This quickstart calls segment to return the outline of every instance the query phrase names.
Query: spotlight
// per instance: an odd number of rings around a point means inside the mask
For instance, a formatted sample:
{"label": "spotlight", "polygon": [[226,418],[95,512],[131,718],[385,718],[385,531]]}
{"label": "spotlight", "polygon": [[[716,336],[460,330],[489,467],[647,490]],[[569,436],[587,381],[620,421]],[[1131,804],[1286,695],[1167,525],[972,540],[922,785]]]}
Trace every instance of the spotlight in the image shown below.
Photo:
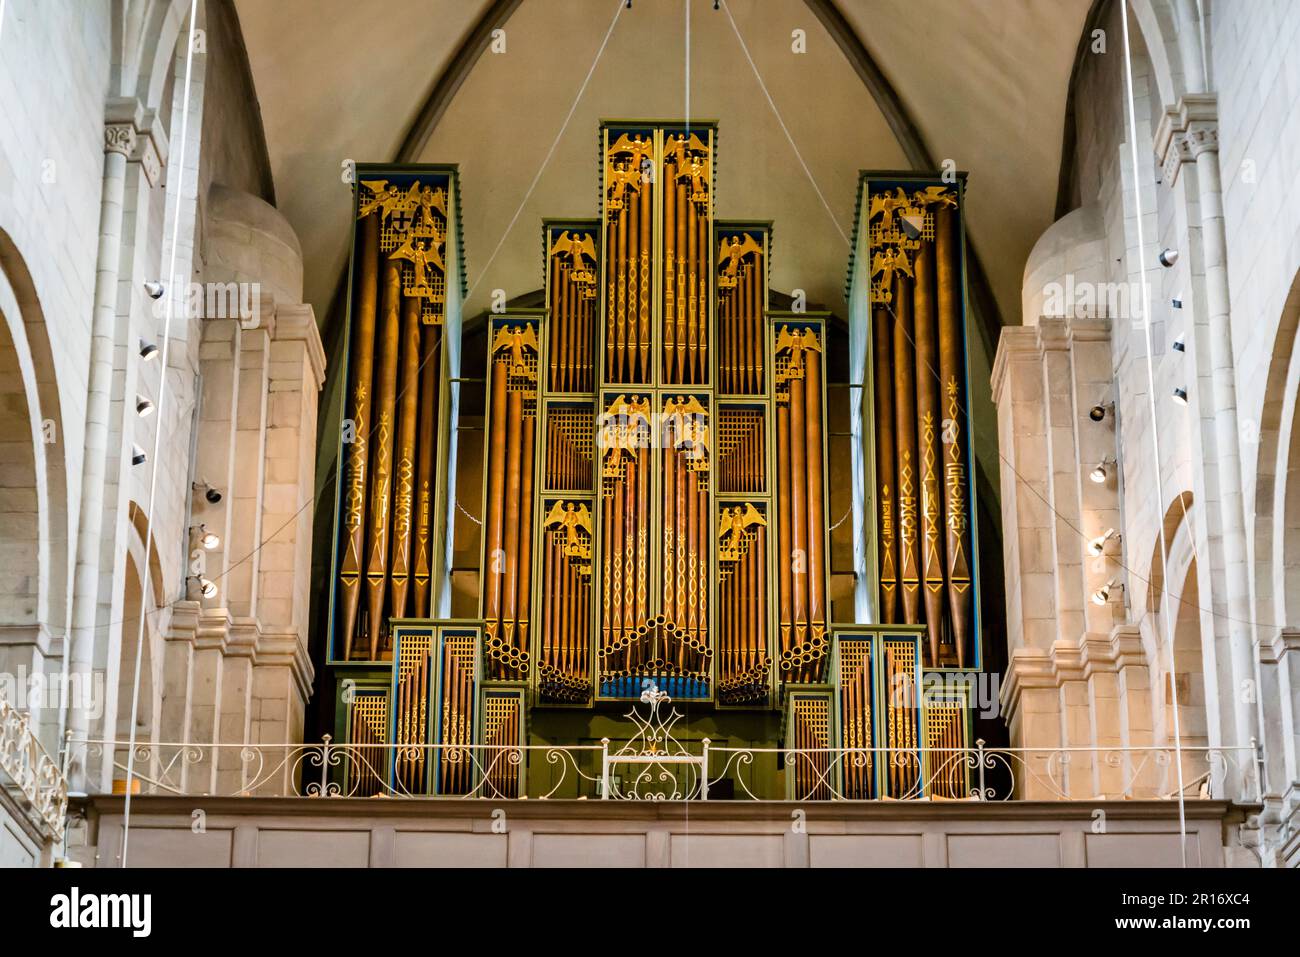
{"label": "spotlight", "polygon": [[1093,603],[1102,606],[1106,605],[1109,601],[1111,592],[1113,588],[1118,587],[1122,589],[1123,585],[1112,579],[1092,594],[1091,599]]}
{"label": "spotlight", "polygon": [[1178,260],[1179,256],[1178,250],[1170,248],[1166,248],[1161,251],[1158,258],[1160,263],[1167,268],[1174,266]]}
{"label": "spotlight", "polygon": [[144,288],[147,295],[152,299],[156,300],[161,299],[165,292],[165,288],[162,282],[158,281],[144,281]]}
{"label": "spotlight", "polygon": [[1181,353],[1185,353],[1186,351],[1185,336],[1180,334],[1172,343],[1172,349]]}
{"label": "spotlight", "polygon": [[1098,484],[1105,483],[1109,475],[1109,466],[1117,463],[1113,459],[1108,457],[1097,464],[1089,475],[1091,481]]}
{"label": "spotlight", "polygon": [[200,595],[206,599],[213,598],[217,593],[218,589],[216,583],[208,579],[198,576],[189,576],[188,581],[196,584]]}
{"label": "spotlight", "polygon": [[207,526],[203,524],[191,526],[190,531],[191,535],[195,537],[200,545],[206,550],[213,550],[219,547],[221,543],[220,537],[215,533],[208,531]]}
{"label": "spotlight", "polygon": [[1188,395],[1187,390],[1183,387],[1175,387],[1172,392],[1172,398],[1179,406],[1186,406],[1188,402]]}
{"label": "spotlight", "polygon": [[194,492],[203,492],[206,501],[210,504],[214,505],[219,504],[222,500],[222,492],[211,486],[205,481],[197,481],[191,484]]}
{"label": "spotlight", "polygon": [[1092,557],[1097,557],[1103,554],[1106,544],[1112,537],[1119,538],[1114,528],[1109,528],[1104,534],[1094,538],[1089,541],[1087,547],[1088,552]]}
{"label": "spotlight", "polygon": [[147,460],[147,456],[144,450],[138,445],[133,444],[132,448],[131,465],[141,465]]}
{"label": "spotlight", "polygon": [[1109,413],[1113,412],[1114,406],[1112,401],[1107,403],[1100,403],[1093,406],[1089,411],[1089,417],[1094,422],[1100,422],[1104,420]]}
{"label": "spotlight", "polygon": [[148,398],[138,394],[135,407],[139,417],[144,418],[149,416],[153,413],[155,408],[154,403]]}
{"label": "spotlight", "polygon": [[151,361],[156,358],[158,351],[157,346],[143,338],[139,338],[139,354],[143,361]]}
{"label": "spotlight", "polygon": [[1183,303],[1181,298],[1176,297],[1171,299],[1172,308],[1177,309],[1183,309]]}

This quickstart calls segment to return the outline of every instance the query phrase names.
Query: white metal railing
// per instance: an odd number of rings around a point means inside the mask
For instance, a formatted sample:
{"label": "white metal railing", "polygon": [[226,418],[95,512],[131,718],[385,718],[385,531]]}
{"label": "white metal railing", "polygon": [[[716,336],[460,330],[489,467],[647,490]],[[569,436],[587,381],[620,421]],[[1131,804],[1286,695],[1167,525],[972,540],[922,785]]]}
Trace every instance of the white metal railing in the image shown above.
{"label": "white metal railing", "polygon": [[[689,748],[670,739],[615,747],[608,738],[590,745],[338,744],[327,735],[320,743],[248,744],[136,743],[133,788],[134,795],[302,797],[592,798],[643,800],[700,800],[725,796],[754,801],[888,800],[1091,801],[1114,799],[1178,799],[1178,761],[1182,761],[1183,799],[1191,800],[1235,794],[1245,803],[1257,802],[1262,794],[1256,747],[995,748],[978,741],[973,748],[831,748],[793,749],[714,746],[706,737]],[[126,777],[128,741],[94,740],[85,743],[88,761],[110,754],[120,787]],[[773,773],[783,763],[784,775]]]}
{"label": "white metal railing", "polygon": [[29,716],[12,705],[0,694],[0,769],[8,779],[7,788],[20,794],[25,800],[17,803],[24,805],[33,823],[55,842],[63,840],[68,800],[67,780],[64,771],[45,749],[32,729]]}
{"label": "white metal railing", "polygon": [[747,748],[715,746],[705,737],[691,748],[672,733],[682,717],[666,694],[651,686],[640,695],[646,714],[632,707],[628,741],[615,749],[608,737],[589,745],[335,743],[328,734],[319,744],[134,743],[108,740],[84,741],[87,763],[106,760],[130,782],[131,794],[214,796],[569,798],[690,801],[728,795],[754,801],[923,800],[1011,801],[1016,800],[1197,799],[1228,795],[1257,804],[1262,796],[1259,755],[1255,744],[1235,747],[988,748],[982,740],[967,748]]}

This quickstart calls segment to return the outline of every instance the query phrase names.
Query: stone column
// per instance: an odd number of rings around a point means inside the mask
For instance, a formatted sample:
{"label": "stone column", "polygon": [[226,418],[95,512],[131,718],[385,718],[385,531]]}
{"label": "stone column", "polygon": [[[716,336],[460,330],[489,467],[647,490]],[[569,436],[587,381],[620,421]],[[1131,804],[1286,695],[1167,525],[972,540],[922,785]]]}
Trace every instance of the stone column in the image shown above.
{"label": "stone column", "polygon": [[[1191,166],[1196,178],[1196,208],[1188,210],[1190,232],[1199,232],[1204,271],[1204,303],[1196,303],[1198,316],[1206,319],[1203,353],[1198,350],[1198,373],[1207,371],[1213,394],[1197,404],[1207,445],[1206,467],[1214,473],[1205,477],[1204,488],[1217,490],[1218,495],[1203,502],[1209,527],[1210,564],[1223,573],[1214,591],[1226,613],[1215,617],[1214,636],[1219,673],[1230,678],[1219,688],[1218,703],[1223,745],[1244,745],[1258,735],[1258,678],[1253,647],[1255,641],[1246,538],[1226,250],[1226,242],[1218,161],[1217,104],[1214,94],[1186,94],[1163,117],[1155,138],[1156,154],[1163,166],[1165,182],[1173,187],[1184,165]],[[1224,782],[1228,797],[1243,797],[1251,788],[1250,779],[1238,769]]]}
{"label": "stone column", "polygon": [[[156,124],[146,124],[144,107],[135,99],[120,99],[108,103],[104,133],[104,165],[87,396],[80,513],[73,587],[72,634],[66,653],[66,666],[73,688],[89,689],[93,680],[101,594],[101,557],[104,540],[104,520],[107,509],[108,469],[116,349],[130,344],[118,342],[118,302],[125,215],[137,212],[134,203],[127,209],[128,164],[138,164],[151,186],[159,180],[166,155],[165,139]],[[86,749],[73,744],[69,766],[70,788],[88,789]],[[61,725],[72,731],[74,742],[84,742],[90,731],[91,713],[72,705]]]}
{"label": "stone column", "polygon": [[275,332],[270,342],[269,399],[263,520],[265,531],[260,572],[260,620],[263,632],[253,691],[253,740],[275,742],[299,740],[302,732],[301,722],[313,675],[307,648],[310,589],[312,503],[314,499],[315,446],[318,392],[324,380],[325,358],[311,306],[293,305],[277,307]]}
{"label": "stone column", "polygon": [[[1014,747],[1058,748],[1062,743],[1062,719],[1058,685],[1053,675],[1052,649],[1057,637],[1057,596],[1050,489],[1044,386],[1036,328],[1028,326],[1004,328],[993,367],[992,388],[999,419],[999,443],[1004,459],[1001,479],[1007,602],[1008,671],[999,696]],[[1057,798],[1049,784],[1052,774],[1048,762],[1060,759],[1045,750],[1026,755],[1027,768],[1015,768],[1021,798]]]}

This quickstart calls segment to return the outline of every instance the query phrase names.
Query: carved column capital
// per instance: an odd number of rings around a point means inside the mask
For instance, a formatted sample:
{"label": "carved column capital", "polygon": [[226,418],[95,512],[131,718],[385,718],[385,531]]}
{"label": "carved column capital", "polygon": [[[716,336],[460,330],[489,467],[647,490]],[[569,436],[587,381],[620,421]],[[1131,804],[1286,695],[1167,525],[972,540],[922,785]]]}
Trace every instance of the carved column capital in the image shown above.
{"label": "carved column capital", "polygon": [[136,132],[132,123],[110,123],[105,124],[104,133],[104,146],[105,152],[123,155],[129,159],[136,149]]}
{"label": "carved column capital", "polygon": [[1179,100],[1177,105],[1166,109],[1157,129],[1154,140],[1155,153],[1161,164],[1165,183],[1172,186],[1175,182],[1183,164],[1196,161],[1203,153],[1218,151],[1217,102],[1213,94],[1188,94]]}
{"label": "carved column capital", "polygon": [[165,164],[166,140],[154,111],[146,111],[136,99],[124,98],[111,101],[107,107],[104,131],[104,152],[121,154],[130,162],[139,163],[150,185],[159,186]]}

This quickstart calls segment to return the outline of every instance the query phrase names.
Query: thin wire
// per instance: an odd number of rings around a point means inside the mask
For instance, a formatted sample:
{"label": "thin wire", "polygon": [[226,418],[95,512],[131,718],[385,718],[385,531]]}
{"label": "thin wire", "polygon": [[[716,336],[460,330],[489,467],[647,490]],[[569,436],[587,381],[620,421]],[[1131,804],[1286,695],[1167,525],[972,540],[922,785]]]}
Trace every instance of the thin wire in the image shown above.
{"label": "thin wire", "polygon": [[6,0],[0,0],[0,40],[3,36],[4,16],[6,4]]}
{"label": "thin wire", "polygon": [[840,224],[802,156],[795,142],[763,80],[725,0],[721,0],[721,7],[725,11],[746,58],[765,97],[796,157],[823,206],[845,244],[850,245],[850,239]]}
{"label": "thin wire", "polygon": [[685,71],[684,82],[684,111],[685,129],[689,135],[691,114],[690,103],[691,84],[690,73],[690,45],[691,39],[690,28],[691,24],[690,9],[690,0],[684,0],[685,22],[684,67]]}
{"label": "thin wire", "polygon": [[[181,217],[184,206],[184,177],[187,155],[192,73],[198,0],[191,0],[186,56],[179,149],[173,161],[175,173],[175,205],[172,229],[169,269],[164,276],[166,303],[159,377],[159,388],[148,496],[149,535],[151,539],[169,367],[170,331],[177,289],[172,287],[175,281]],[[147,616],[141,612],[139,620],[132,692],[126,784],[123,814],[123,830],[120,866],[126,868],[128,855],[131,801],[134,769],[142,660]],[[141,589],[141,607],[148,590],[148,580],[145,576]]]}
{"label": "thin wire", "polygon": [[554,154],[571,120],[610,39],[624,7],[624,0],[617,0],[615,13],[603,40],[572,104],[543,161],[515,212],[482,270],[479,280],[472,285],[466,298],[469,298],[488,274],[491,266],[522,212]]}
{"label": "thin wire", "polygon": [[[1165,526],[1165,510],[1155,390],[1155,379],[1151,325],[1152,302],[1149,293],[1146,269],[1141,177],[1137,140],[1136,112],[1128,22],[1128,0],[1122,0],[1122,31],[1125,54],[1125,77],[1138,249],[1139,278],[1142,291],[1143,326],[1145,339],[1145,352],[1154,472],[1152,477],[1157,508],[1162,572],[1161,579],[1162,607],[1169,613],[1167,564],[1168,548]],[[1185,800],[1181,748],[1181,737],[1172,627],[1172,614],[1161,615],[1165,627],[1168,658],[1168,678],[1171,697],[1177,771],[1180,844],[1183,868],[1187,865]]]}

